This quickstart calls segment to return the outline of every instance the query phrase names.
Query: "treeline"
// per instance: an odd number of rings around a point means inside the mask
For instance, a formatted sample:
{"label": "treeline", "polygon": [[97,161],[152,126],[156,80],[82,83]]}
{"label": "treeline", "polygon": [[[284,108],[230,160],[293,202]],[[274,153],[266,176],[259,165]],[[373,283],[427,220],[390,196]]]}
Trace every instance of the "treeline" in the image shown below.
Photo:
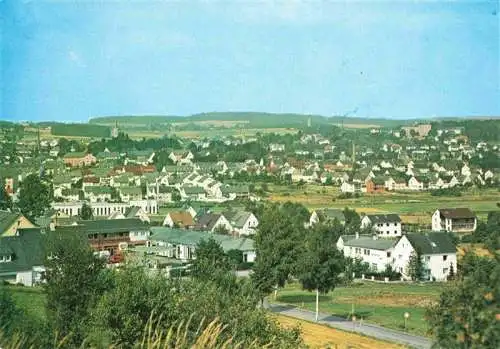
{"label": "treeline", "polygon": [[471,140],[476,142],[481,141],[494,141],[492,142],[500,141],[500,119],[477,120],[471,119],[465,120],[444,120],[439,122],[433,123],[433,135],[438,129],[449,128],[457,128],[459,127],[464,129],[463,133],[471,139]]}
{"label": "treeline", "polygon": [[51,135],[66,136],[91,137],[92,138],[105,138],[110,137],[111,133],[111,129],[107,126],[87,124],[72,124],[56,123],[51,125]]}

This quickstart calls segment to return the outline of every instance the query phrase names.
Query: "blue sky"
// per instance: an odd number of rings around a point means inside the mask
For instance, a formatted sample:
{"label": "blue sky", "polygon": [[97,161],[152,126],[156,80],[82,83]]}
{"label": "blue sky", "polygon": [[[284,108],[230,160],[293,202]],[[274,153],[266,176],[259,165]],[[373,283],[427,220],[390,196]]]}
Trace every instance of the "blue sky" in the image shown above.
{"label": "blue sky", "polygon": [[499,26],[498,1],[426,1],[416,2],[396,0],[300,2],[242,1],[112,1],[102,3],[83,1],[6,1],[0,4],[2,18],[1,120],[41,120],[84,121],[93,116],[118,115],[182,115],[213,111],[247,111],[288,112],[394,118],[443,116],[500,115]]}

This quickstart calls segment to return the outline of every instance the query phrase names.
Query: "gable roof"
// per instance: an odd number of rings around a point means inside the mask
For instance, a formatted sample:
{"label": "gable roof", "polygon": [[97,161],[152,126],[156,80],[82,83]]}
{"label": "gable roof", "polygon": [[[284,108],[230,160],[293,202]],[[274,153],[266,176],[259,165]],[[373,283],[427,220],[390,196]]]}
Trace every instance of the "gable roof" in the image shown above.
{"label": "gable roof", "polygon": [[199,217],[197,223],[195,227],[199,230],[212,230],[219,219],[222,215],[222,214],[207,213]]}
{"label": "gable roof", "polygon": [[435,254],[456,253],[456,247],[448,234],[440,232],[430,232],[425,234],[409,233],[405,235],[410,242],[414,249],[419,249],[422,254]]}
{"label": "gable roof", "polygon": [[43,235],[40,228],[30,228],[28,229],[19,229],[17,236],[0,237],[0,255],[10,255],[12,258],[12,262],[0,263],[0,275],[3,274],[13,273],[18,271],[31,270],[33,266],[39,266],[43,265],[44,257],[44,252]]}
{"label": "gable roof", "polygon": [[324,209],[316,210],[317,214],[323,215],[327,220],[332,220],[337,219],[341,222],[345,222],[345,216],[343,210],[339,209],[334,209],[326,208]]}
{"label": "gable roof", "polygon": [[369,218],[370,222],[373,224],[377,223],[396,222],[401,222],[401,219],[399,215],[395,214],[378,214],[374,215],[364,215]]}
{"label": "gable roof", "polygon": [[364,248],[368,249],[381,250],[386,250],[392,248],[396,243],[399,239],[387,238],[374,238],[371,236],[360,235],[359,238],[349,239],[343,243],[346,246]]}
{"label": "gable roof", "polygon": [[15,213],[8,211],[0,210],[0,236],[6,230],[9,228],[24,215],[20,214],[22,213]]}
{"label": "gable roof", "polygon": [[213,239],[222,245],[222,247],[225,252],[235,249],[243,251],[254,251],[254,240],[247,238],[236,238],[228,235],[214,234],[210,234],[206,232],[193,230],[176,229],[161,227],[151,227],[152,234],[149,240],[169,242],[173,244],[178,244],[194,246],[203,240]]}
{"label": "gable roof", "polygon": [[60,226],[56,227],[56,230],[67,231],[77,231],[88,234],[91,233],[106,233],[125,232],[129,232],[133,230],[149,230],[149,225],[137,218],[126,218],[124,219],[116,219],[94,220],[88,220],[78,221],[77,225],[67,226]]}
{"label": "gable roof", "polygon": [[477,216],[468,208],[440,208],[439,211],[441,216],[452,219],[465,218],[474,218]]}
{"label": "gable roof", "polygon": [[240,228],[242,228],[244,225],[248,220],[252,214],[251,212],[245,211],[228,211],[223,213],[224,217],[230,222],[233,227]]}
{"label": "gable roof", "polygon": [[168,213],[168,214],[174,223],[175,224],[182,225],[183,227],[187,227],[195,225],[193,218],[189,212],[185,211],[175,211]]}

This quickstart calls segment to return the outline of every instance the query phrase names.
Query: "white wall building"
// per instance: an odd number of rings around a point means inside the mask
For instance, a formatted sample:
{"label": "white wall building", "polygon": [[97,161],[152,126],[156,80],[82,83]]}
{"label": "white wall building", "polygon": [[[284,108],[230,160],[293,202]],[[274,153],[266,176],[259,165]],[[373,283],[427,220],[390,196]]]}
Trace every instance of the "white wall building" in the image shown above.
{"label": "white wall building", "polygon": [[402,228],[400,216],[396,214],[379,214],[377,215],[366,215],[362,218],[361,223],[361,228],[364,229],[371,226],[373,230],[377,232],[379,236],[384,237],[394,237],[401,236],[402,232]]}

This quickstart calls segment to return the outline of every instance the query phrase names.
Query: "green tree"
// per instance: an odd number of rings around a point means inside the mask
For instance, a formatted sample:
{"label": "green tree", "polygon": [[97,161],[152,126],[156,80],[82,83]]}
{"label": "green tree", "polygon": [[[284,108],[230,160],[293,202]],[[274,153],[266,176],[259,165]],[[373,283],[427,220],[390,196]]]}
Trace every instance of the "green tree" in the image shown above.
{"label": "green tree", "polygon": [[89,220],[93,218],[93,212],[92,208],[89,204],[85,203],[84,202],[81,209],[80,218],[83,220]]}
{"label": "green tree", "polygon": [[20,187],[18,207],[27,218],[32,220],[37,217],[43,216],[50,207],[52,201],[53,193],[50,186],[43,181],[37,174],[30,174],[22,181]]}
{"label": "green tree", "polygon": [[407,268],[408,274],[411,278],[412,280],[416,281],[420,281],[423,279],[424,275],[424,268],[420,251],[416,250],[411,253]]}
{"label": "green tree", "polygon": [[0,177],[0,210],[11,210],[12,208],[12,200],[9,194],[6,192],[5,187],[3,184],[4,182]]}
{"label": "green tree", "polygon": [[[300,243],[305,235],[305,231],[304,224],[309,215],[307,209],[303,211],[303,206],[289,203],[283,205],[271,204],[265,207],[260,218],[259,228],[255,236],[255,246],[257,257],[254,266],[254,271],[259,271],[254,278],[255,285],[268,285],[270,281],[277,287],[283,287],[291,275],[293,275],[300,253],[302,247]],[[257,281],[257,276],[265,278]]]}
{"label": "green tree", "polygon": [[197,258],[193,260],[190,271],[192,276],[199,279],[213,279],[218,277],[222,274],[229,272],[231,269],[231,264],[227,256],[219,243],[211,238],[207,240],[201,240],[196,246],[195,254]]}
{"label": "green tree", "polygon": [[44,287],[46,292],[48,317],[51,327],[61,336],[70,336],[68,346],[81,344],[85,336],[85,329],[91,308],[107,287],[106,271],[103,260],[95,256],[86,238],[77,233],[55,231],[48,234],[46,244],[46,253],[47,257],[45,261],[46,271],[46,283]]}
{"label": "green tree", "polygon": [[306,242],[301,256],[297,273],[303,288],[307,290],[316,292],[316,311],[315,318],[318,322],[319,306],[319,293],[325,294],[334,289],[340,280],[340,274],[345,271],[345,262],[342,252],[337,249],[335,245],[336,241],[342,232],[342,226],[338,225],[332,228],[321,224],[316,224],[306,237]]}
{"label": "green tree", "polygon": [[500,330],[499,321],[500,307],[499,303],[500,297],[500,256],[497,252],[494,257],[481,257],[468,253],[463,257],[461,271],[457,281],[455,282],[441,294],[439,302],[427,310],[427,317],[431,333],[435,339],[435,346],[441,348],[457,348],[461,349],[472,348],[484,349],[500,347]]}

